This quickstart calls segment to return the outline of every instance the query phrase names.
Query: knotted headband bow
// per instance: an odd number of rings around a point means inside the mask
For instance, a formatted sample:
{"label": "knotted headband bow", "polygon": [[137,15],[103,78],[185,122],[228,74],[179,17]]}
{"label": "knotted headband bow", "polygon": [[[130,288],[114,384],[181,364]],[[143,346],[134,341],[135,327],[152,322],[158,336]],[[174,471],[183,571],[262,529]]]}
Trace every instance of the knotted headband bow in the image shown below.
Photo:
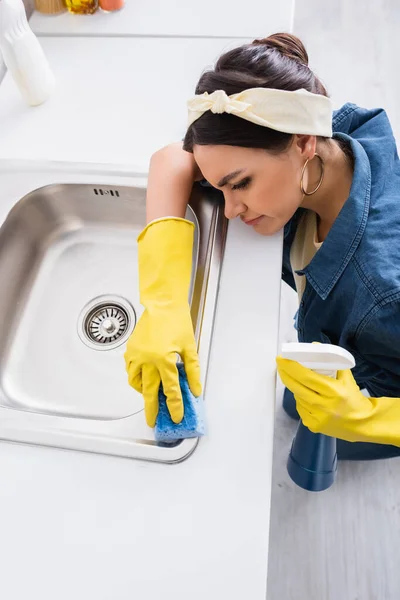
{"label": "knotted headband bow", "polygon": [[222,90],[217,90],[210,94],[206,92],[195,96],[188,101],[188,127],[209,110],[216,114],[229,113],[262,126],[286,133],[295,134],[303,134],[332,137],[332,102],[328,97],[302,90],[290,91],[267,88],[251,88],[229,96]]}

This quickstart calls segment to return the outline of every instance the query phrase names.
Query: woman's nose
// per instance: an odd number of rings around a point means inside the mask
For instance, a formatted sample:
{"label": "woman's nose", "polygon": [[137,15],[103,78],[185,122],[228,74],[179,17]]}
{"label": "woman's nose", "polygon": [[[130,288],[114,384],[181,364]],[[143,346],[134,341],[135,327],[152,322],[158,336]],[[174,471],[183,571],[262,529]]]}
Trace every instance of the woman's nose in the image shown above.
{"label": "woman's nose", "polygon": [[230,199],[225,196],[225,205],[224,214],[227,219],[234,219],[245,212],[247,208],[242,202],[236,200]]}

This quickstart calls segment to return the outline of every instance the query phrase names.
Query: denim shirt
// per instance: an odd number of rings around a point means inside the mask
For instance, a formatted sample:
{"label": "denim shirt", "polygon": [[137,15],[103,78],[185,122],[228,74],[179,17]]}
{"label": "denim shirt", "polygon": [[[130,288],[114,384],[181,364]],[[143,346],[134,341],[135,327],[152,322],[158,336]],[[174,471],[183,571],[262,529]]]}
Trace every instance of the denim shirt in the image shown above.
{"label": "denim shirt", "polygon": [[[306,278],[306,287],[298,309],[297,324],[299,341],[309,342],[316,341],[335,344],[347,349],[355,356],[356,364],[353,373],[357,383],[375,397],[384,396],[400,397],[400,163],[392,130],[386,113],[381,109],[367,110],[352,104],[347,104],[334,113],[333,124],[334,138],[348,140],[354,157],[354,172],[350,194],[321,247],[307,267],[297,272]],[[283,279],[295,289],[290,263],[290,249],[302,209],[299,209],[284,230]]]}

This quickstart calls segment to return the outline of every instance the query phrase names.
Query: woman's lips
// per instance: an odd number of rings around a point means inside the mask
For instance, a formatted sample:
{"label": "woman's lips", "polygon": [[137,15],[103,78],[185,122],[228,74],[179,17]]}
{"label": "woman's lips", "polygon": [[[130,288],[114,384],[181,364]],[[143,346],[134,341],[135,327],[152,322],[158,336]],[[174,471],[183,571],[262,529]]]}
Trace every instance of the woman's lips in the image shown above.
{"label": "woman's lips", "polygon": [[256,225],[265,217],[261,216],[251,220],[244,220],[245,225],[254,226]]}

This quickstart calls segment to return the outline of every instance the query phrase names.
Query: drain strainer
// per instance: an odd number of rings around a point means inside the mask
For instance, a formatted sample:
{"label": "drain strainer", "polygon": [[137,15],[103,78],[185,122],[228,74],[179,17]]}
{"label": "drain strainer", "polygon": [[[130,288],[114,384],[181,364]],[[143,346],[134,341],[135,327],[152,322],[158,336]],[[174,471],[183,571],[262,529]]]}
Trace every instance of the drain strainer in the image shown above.
{"label": "drain strainer", "polygon": [[136,323],[136,316],[133,307],[123,298],[116,296],[104,296],[93,299],[89,304],[85,306],[79,318],[78,327],[78,332],[81,339],[85,344],[94,349],[99,350],[109,350],[123,344],[128,338]]}

